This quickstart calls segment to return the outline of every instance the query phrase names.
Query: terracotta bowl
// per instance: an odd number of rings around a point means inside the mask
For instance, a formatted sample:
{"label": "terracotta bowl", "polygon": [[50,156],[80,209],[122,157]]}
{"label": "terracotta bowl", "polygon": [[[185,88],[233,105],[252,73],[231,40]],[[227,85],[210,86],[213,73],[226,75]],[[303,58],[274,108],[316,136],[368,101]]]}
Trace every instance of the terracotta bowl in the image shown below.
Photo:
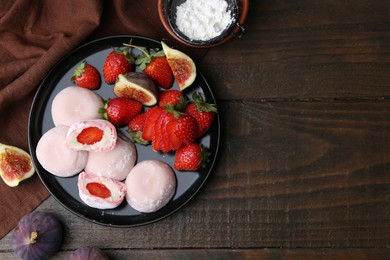
{"label": "terracotta bowl", "polygon": [[187,37],[180,32],[176,27],[173,16],[174,4],[180,4],[186,1],[180,0],[158,0],[158,11],[160,19],[163,25],[169,34],[178,41],[188,46],[198,48],[208,48],[217,46],[222,44],[226,42],[232,38],[241,38],[244,33],[244,29],[243,25],[245,21],[248,12],[249,4],[249,0],[239,0],[227,1],[236,3],[232,9],[233,17],[234,22],[219,36],[212,39],[208,41],[192,40]]}

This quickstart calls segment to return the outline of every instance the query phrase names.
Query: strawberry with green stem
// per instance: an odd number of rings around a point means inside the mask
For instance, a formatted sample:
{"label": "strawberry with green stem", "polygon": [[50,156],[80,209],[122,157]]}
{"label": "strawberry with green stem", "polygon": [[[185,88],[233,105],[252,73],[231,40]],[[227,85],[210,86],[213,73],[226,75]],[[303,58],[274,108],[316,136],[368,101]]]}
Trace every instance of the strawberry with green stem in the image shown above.
{"label": "strawberry with green stem", "polygon": [[171,105],[167,105],[165,108],[165,112],[167,115],[167,120],[164,121],[165,126],[161,127],[167,133],[164,135],[170,147],[170,150],[177,150],[181,145],[195,142],[198,132],[198,125],[196,121],[193,117],[186,114],[182,112],[178,111]]}
{"label": "strawberry with green stem", "polygon": [[100,75],[97,69],[93,66],[89,64],[85,61],[83,61],[78,65],[73,74],[70,80],[80,87],[93,90],[99,88],[101,82]]}
{"label": "strawberry with green stem", "polygon": [[142,112],[143,107],[141,103],[135,100],[120,97],[116,97],[103,102],[103,107],[100,108],[98,112],[103,114],[104,118],[112,123],[115,127],[121,127],[129,124],[130,120]]}
{"label": "strawberry with green stem", "polygon": [[171,105],[177,111],[184,111],[188,103],[188,101],[184,95],[180,90],[176,90],[170,89],[172,90],[160,91],[158,104],[160,105],[158,106],[166,107],[167,105]]}
{"label": "strawberry with green stem", "polygon": [[122,49],[118,48],[113,50],[107,55],[103,65],[103,78],[107,84],[114,84],[118,78],[119,74],[125,74],[134,70],[135,69],[133,56],[129,53],[129,48],[124,48]]}
{"label": "strawberry with green stem", "polygon": [[204,135],[211,126],[216,116],[217,110],[216,106],[213,104],[207,103],[204,99],[199,93],[195,92],[194,91],[192,98],[193,98],[193,102],[192,102],[186,107],[185,112],[186,114],[190,115],[195,118],[198,123],[199,128],[198,137]]}
{"label": "strawberry with green stem", "polygon": [[201,167],[204,168],[209,161],[210,154],[202,144],[192,143],[185,145],[181,146],[176,152],[174,164],[175,169],[181,171],[194,171],[200,169]]}
{"label": "strawberry with green stem", "polygon": [[159,51],[153,50],[153,52],[132,44],[124,44],[125,46],[134,48],[139,50],[142,52],[135,58],[135,63],[144,73],[146,75],[153,80],[156,84],[165,89],[168,89],[172,87],[174,76],[171,68],[169,64],[163,50]]}

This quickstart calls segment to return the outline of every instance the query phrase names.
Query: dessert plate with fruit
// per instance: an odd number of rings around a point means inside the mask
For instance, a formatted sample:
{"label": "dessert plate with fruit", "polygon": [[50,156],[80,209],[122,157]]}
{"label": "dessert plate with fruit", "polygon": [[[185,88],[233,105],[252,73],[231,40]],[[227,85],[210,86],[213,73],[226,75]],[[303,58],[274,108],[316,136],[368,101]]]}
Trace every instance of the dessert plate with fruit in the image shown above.
{"label": "dessert plate with fruit", "polygon": [[42,82],[35,96],[30,113],[28,133],[30,151],[34,166],[42,182],[57,201],[77,216],[99,224],[122,227],[139,226],[157,221],[174,213],[188,202],[201,188],[213,171],[218,152],[220,137],[220,124],[216,102],[210,87],[190,56],[166,43],[138,36],[122,35],[95,40],[76,49],[58,62]]}

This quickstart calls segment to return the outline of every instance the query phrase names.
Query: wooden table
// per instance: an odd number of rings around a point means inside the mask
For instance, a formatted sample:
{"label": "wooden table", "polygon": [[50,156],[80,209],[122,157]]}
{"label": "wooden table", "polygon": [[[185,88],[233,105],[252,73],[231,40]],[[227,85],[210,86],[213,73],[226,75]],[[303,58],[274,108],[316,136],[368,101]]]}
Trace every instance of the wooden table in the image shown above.
{"label": "wooden table", "polygon": [[[255,0],[250,3],[245,36],[241,40],[234,39],[223,45],[210,50],[198,66],[210,83],[218,101],[222,130],[220,155],[214,171],[198,195],[176,213],[156,223],[136,228],[112,228],[91,223],[75,216],[50,197],[37,209],[57,213],[66,228],[66,237],[61,250],[54,259],[64,259],[80,245],[93,245],[101,248],[113,259],[254,259],[264,258],[275,259],[287,258],[292,259],[335,258],[383,259],[390,253],[390,2],[386,0],[307,1]],[[9,233],[0,243],[0,259],[15,259]]]}

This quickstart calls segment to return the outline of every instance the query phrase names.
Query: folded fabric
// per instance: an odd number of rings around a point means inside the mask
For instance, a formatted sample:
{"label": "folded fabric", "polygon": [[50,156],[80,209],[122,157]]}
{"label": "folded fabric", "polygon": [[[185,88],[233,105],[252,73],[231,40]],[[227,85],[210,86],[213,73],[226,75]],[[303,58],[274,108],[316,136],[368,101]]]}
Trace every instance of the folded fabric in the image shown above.
{"label": "folded fabric", "polygon": [[[28,151],[28,117],[33,98],[40,83],[52,66],[68,53],[81,44],[94,39],[115,35],[136,35],[153,38],[159,40],[164,39],[182,48],[198,61],[205,55],[206,51],[199,49],[191,49],[181,45],[168,36],[158,17],[157,2],[153,0],[138,1],[134,0],[86,0],[82,1],[70,0],[14,0],[6,1],[0,7],[0,124],[2,128],[0,132],[0,142],[9,145],[13,145]],[[3,222],[0,226],[0,239],[12,229],[24,215],[36,208],[49,194],[36,174],[35,176],[21,183],[18,187],[10,188],[0,181],[0,218]]]}

